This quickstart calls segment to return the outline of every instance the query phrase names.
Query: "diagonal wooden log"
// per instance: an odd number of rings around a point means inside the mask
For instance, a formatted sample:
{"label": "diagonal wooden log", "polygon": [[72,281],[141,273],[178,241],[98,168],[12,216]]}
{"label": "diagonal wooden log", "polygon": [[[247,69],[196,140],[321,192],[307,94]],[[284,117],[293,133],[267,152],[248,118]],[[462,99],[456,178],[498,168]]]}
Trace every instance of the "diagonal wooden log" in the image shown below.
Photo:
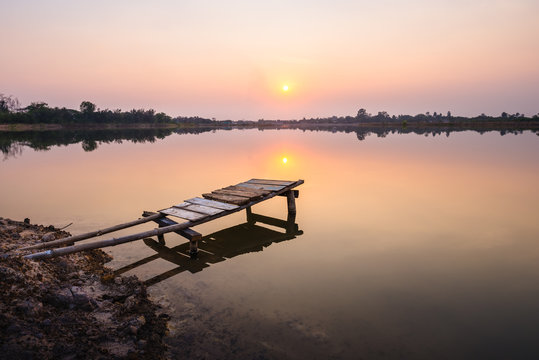
{"label": "diagonal wooden log", "polygon": [[52,241],[25,247],[18,249],[19,251],[48,248],[58,247],[59,246],[68,244],[98,236],[130,227],[144,223],[164,217],[161,213],[157,213],[150,216],[139,219],[126,223],[120,224],[107,228],[83,234],[68,237]]}
{"label": "diagonal wooden log", "polygon": [[187,222],[161,228],[155,229],[140,233],[130,235],[122,237],[103,240],[82,244],[69,246],[61,248],[53,249],[42,252],[27,255],[23,258],[32,259],[41,259],[50,258],[82,251],[89,250],[117,245],[145,238],[163,234],[174,231],[176,231],[187,228],[192,225],[192,221],[187,221]]}

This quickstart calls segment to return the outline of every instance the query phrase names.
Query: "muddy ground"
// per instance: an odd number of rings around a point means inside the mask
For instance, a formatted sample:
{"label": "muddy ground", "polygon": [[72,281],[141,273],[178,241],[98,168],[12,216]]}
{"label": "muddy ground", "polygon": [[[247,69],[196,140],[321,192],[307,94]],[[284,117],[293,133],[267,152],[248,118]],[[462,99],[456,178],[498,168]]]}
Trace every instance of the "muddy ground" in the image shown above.
{"label": "muddy ground", "polygon": [[21,257],[5,256],[20,247],[68,236],[67,232],[58,230],[51,226],[31,225],[29,221],[21,222],[0,218],[0,359],[165,359],[165,347],[163,339],[167,330],[168,315],[157,315],[158,307],[149,300],[145,286],[135,277],[115,277],[110,269],[104,268],[104,263],[110,260],[109,256],[99,249],[46,260],[28,260]]}

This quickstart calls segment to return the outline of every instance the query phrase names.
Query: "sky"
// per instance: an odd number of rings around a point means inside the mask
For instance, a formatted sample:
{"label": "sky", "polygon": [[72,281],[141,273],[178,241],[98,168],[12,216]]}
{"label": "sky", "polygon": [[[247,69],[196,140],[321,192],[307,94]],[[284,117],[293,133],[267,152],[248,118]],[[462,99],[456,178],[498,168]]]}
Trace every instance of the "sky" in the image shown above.
{"label": "sky", "polygon": [[382,110],[394,115],[450,111],[455,115],[473,116],[481,114],[499,115],[502,111],[530,115],[539,114],[539,0],[380,0],[376,1],[310,0],[261,2],[238,0],[221,1],[125,0],[63,1],[0,0],[0,32],[3,38],[0,53],[0,93],[16,96],[24,106],[37,101],[60,107],[78,108],[82,101],[91,101],[102,109],[153,109],[175,116],[199,116],[223,120],[294,119],[354,115],[361,107],[374,114]]}

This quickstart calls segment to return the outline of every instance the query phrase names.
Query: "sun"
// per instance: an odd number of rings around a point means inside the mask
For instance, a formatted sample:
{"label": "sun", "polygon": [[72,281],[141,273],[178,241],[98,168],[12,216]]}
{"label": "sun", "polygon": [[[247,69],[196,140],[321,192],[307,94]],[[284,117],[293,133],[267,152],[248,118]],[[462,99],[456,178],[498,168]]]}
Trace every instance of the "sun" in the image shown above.
{"label": "sun", "polygon": [[282,90],[285,92],[287,92],[289,90],[289,86],[285,84],[285,85],[282,86]]}
{"label": "sun", "polygon": [[289,160],[285,157],[283,157],[282,161],[285,165],[287,162]]}

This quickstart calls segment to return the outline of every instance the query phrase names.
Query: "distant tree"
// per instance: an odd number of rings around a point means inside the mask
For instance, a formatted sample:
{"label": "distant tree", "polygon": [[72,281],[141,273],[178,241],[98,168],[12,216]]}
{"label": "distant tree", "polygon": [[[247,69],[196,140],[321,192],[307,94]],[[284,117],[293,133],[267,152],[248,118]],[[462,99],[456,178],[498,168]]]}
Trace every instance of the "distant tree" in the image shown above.
{"label": "distant tree", "polygon": [[88,101],[83,101],[80,105],[80,111],[84,114],[90,114],[94,113],[96,109],[96,105]]}
{"label": "distant tree", "polygon": [[359,109],[356,117],[359,121],[363,121],[369,119],[371,115],[368,113],[367,113],[366,109],[362,108],[360,109]]}
{"label": "distant tree", "polygon": [[0,94],[0,113],[7,113],[16,111],[20,107],[18,99],[13,97],[12,95],[8,96],[3,95],[5,94]]}
{"label": "distant tree", "polygon": [[[7,101],[5,99],[1,98],[0,99],[0,113],[8,113],[10,112]],[[3,95],[2,96],[3,98]]]}
{"label": "distant tree", "polygon": [[385,121],[389,119],[390,118],[389,114],[385,111],[380,111],[375,117],[376,120],[379,121]]}
{"label": "distant tree", "polygon": [[501,115],[502,118],[506,119],[508,117],[508,113],[506,112],[502,112]]}
{"label": "distant tree", "polygon": [[44,102],[33,102],[24,109],[30,117],[32,123],[51,123],[50,119],[52,111],[52,109],[48,107],[48,104]]}
{"label": "distant tree", "polygon": [[447,118],[451,118],[452,116],[452,115],[451,111],[448,111],[447,114]]}

